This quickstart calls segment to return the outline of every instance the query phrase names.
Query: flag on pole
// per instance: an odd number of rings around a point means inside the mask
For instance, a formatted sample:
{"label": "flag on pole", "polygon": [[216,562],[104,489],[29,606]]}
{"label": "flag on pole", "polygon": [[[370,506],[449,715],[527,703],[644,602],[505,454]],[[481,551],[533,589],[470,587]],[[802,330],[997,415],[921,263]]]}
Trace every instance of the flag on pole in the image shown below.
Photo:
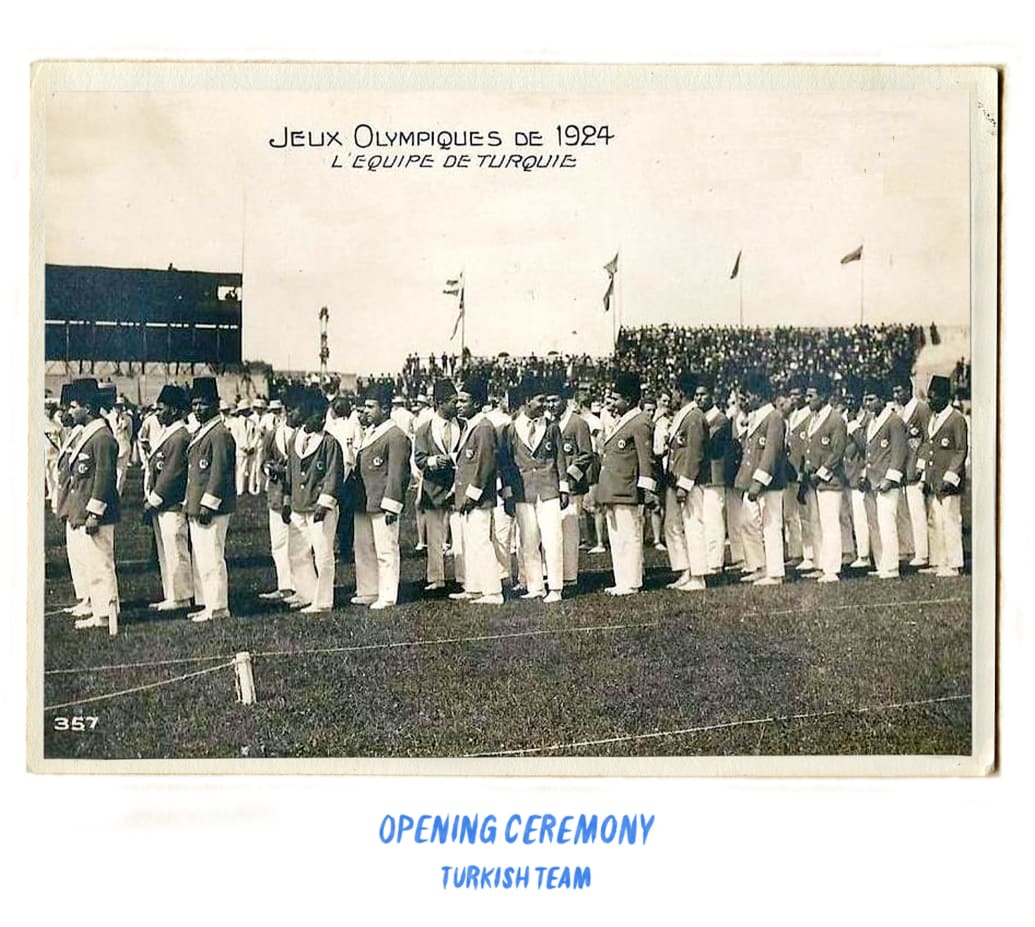
{"label": "flag on pole", "polygon": [[739,251],[734,264],[730,277],[731,280],[736,278],[739,273],[739,267],[741,259],[742,251],[743,250]]}
{"label": "flag on pole", "polygon": [[861,244],[858,248],[841,258],[840,264],[844,265],[852,262],[861,260],[863,252],[863,247]]}
{"label": "flag on pole", "polygon": [[618,267],[618,252],[611,261],[604,265],[604,269],[609,275],[609,284],[603,298],[604,308],[605,313],[610,310],[610,304],[614,291],[614,280]]}
{"label": "flag on pole", "polygon": [[463,273],[457,279],[447,279],[446,284],[446,288],[442,291],[445,295],[459,296],[458,312],[451,335],[449,340],[452,341],[458,330],[460,323],[464,316],[465,309],[464,290]]}

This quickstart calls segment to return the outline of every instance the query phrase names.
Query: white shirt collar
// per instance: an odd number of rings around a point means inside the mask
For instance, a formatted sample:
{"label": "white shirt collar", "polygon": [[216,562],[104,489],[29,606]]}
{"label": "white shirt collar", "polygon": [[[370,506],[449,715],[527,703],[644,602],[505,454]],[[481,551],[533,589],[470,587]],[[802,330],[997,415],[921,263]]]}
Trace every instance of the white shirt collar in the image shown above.
{"label": "white shirt collar", "polygon": [[902,407],[900,415],[904,422],[908,421],[917,407],[917,398],[914,396]]}
{"label": "white shirt collar", "polygon": [[706,421],[710,426],[721,413],[721,411],[717,405],[713,403],[710,409],[705,414]]}
{"label": "white shirt collar", "polygon": [[932,416],[930,420],[928,428],[929,432],[929,437],[933,437],[945,423],[951,415],[953,408],[950,404],[945,407],[942,412]]}
{"label": "white shirt collar", "polygon": [[372,444],[393,427],[400,427],[390,418],[388,418],[372,429],[369,429],[364,435],[359,447],[362,449]]}
{"label": "white shirt collar", "polygon": [[532,420],[525,413],[521,413],[514,422],[516,432],[521,440],[529,449],[534,451],[541,441],[546,432],[546,422],[542,417]]}
{"label": "white shirt collar", "polygon": [[880,414],[871,420],[867,426],[867,440],[870,440],[880,429],[894,411],[889,403],[885,405]]}
{"label": "white shirt collar", "polygon": [[569,404],[561,417],[559,423],[559,427],[562,432],[566,430],[574,412],[573,407]]}
{"label": "white shirt collar", "polygon": [[622,427],[642,413],[642,410],[637,406],[633,406],[616,421],[611,429],[607,439],[608,442]]}
{"label": "white shirt collar", "polygon": [[185,424],[182,420],[178,419],[168,426],[163,426],[163,429],[153,447],[151,453],[153,454],[169,438],[182,428],[187,429]]}
{"label": "white shirt collar", "polygon": [[816,433],[824,423],[828,417],[832,412],[832,406],[827,404],[815,414],[809,423],[807,433],[810,437]]}
{"label": "white shirt collar", "polygon": [[693,408],[697,408],[695,402],[690,402],[680,408],[672,418],[668,430],[668,434],[674,434],[679,428],[682,423]]}
{"label": "white shirt collar", "polygon": [[748,429],[748,433],[753,433],[765,420],[775,408],[771,402],[765,404],[750,414]]}
{"label": "white shirt collar", "polygon": [[435,412],[431,421],[431,431],[433,439],[442,451],[447,454],[451,454],[455,449],[447,444],[445,437],[447,427],[453,428],[453,443],[455,443],[461,432],[461,430],[455,419],[449,421]]}
{"label": "white shirt collar", "polygon": [[73,459],[77,456],[88,439],[94,434],[100,430],[109,426],[103,417],[98,417],[82,427],[76,444],[70,456]]}
{"label": "white shirt collar", "polygon": [[221,415],[216,415],[208,421],[199,427],[190,444],[194,445],[206,434],[223,421]]}

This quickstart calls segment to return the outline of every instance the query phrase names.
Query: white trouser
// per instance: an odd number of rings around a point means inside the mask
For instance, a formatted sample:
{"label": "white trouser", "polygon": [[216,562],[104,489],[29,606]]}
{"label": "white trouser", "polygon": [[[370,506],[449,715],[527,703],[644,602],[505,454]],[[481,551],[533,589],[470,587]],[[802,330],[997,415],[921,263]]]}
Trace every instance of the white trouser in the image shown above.
{"label": "white trouser", "polygon": [[268,517],[271,550],[276,572],[277,590],[294,590],[290,563],[289,546],[289,540],[290,528],[283,522],[280,511],[269,510]]}
{"label": "white trouser", "polygon": [[524,566],[524,576],[527,589],[531,594],[544,592],[543,553],[546,560],[547,583],[550,591],[562,591],[564,572],[562,517],[559,498],[544,500],[538,498],[533,502],[519,502],[515,504],[516,519],[518,523],[520,544],[519,555]]}
{"label": "white trouser", "polygon": [[561,513],[561,523],[563,546],[563,579],[565,583],[577,581],[579,566],[580,527],[583,510],[583,495],[570,495],[569,504]]}
{"label": "white trouser", "polygon": [[761,492],[756,501],[751,502],[745,492],[741,504],[742,541],[745,555],[745,565],[753,572],[764,568],[768,577],[779,578],[784,576],[783,511],[784,492],[779,490]]}
{"label": "white trouser", "polygon": [[109,618],[113,615],[117,617],[119,610],[119,598],[114,557],[114,525],[101,525],[94,535],[87,534],[84,527],[73,529],[68,538],[70,563],[73,558],[78,560],[89,599],[93,616],[99,618]]}
{"label": "white trouser", "polygon": [[[465,591],[482,595],[495,595],[501,593],[500,567],[494,543],[493,523],[494,509],[487,507],[476,507],[461,517],[462,527],[465,578],[464,579]],[[506,548],[509,561],[509,540]]]}
{"label": "white trouser", "polygon": [[73,537],[74,531],[65,519],[66,549],[75,597],[80,602],[89,598],[89,579],[81,559],[80,548]]}
{"label": "white trouser", "polygon": [[248,490],[251,495],[257,495],[261,492],[262,486],[262,452],[260,447],[250,457],[250,464],[248,472]]}
{"label": "white trouser", "polygon": [[798,559],[803,557],[803,535],[804,527],[797,497],[798,485],[796,481],[788,484],[783,490],[783,519],[786,530],[787,556],[791,559]]}
{"label": "white trouser", "polygon": [[841,512],[842,494],[840,490],[826,490],[820,491],[810,485],[806,490],[806,511],[808,516],[816,566],[827,576],[838,576],[842,563],[842,551]]}
{"label": "white trouser", "polygon": [[652,532],[652,542],[656,545],[662,541],[663,535],[663,513],[656,508],[650,512],[650,521]]}
{"label": "white trouser", "polygon": [[869,524],[865,499],[866,493],[857,489],[850,489],[850,498],[852,522],[855,541],[855,549],[858,558],[868,559],[871,552]]}
{"label": "white trouser", "polygon": [[155,537],[164,597],[166,601],[185,601],[191,599],[194,595],[192,568],[188,539],[187,515],[180,508],[156,513],[152,519]]}
{"label": "white trouser", "polygon": [[726,521],[729,535],[731,560],[734,563],[746,562],[743,541],[742,522],[743,516],[742,511],[743,493],[733,487],[726,487],[725,497],[726,507]]}
{"label": "white trouser", "polygon": [[339,512],[336,507],[328,511],[322,521],[316,522],[313,512],[301,513],[292,511],[288,543],[288,553],[292,580],[298,598],[319,608],[329,608],[333,606],[335,567],[334,549]]}
{"label": "white trouser", "polygon": [[117,459],[116,464],[116,486],[117,494],[121,496],[125,483],[128,468],[130,460],[130,455],[128,452],[124,455],[120,455]]}
{"label": "white trouser", "polygon": [[465,582],[465,565],[463,531],[463,516],[457,511],[451,511],[449,515],[449,522],[453,562],[454,580],[462,586]]}
{"label": "white trouser", "polygon": [[[450,514],[445,509],[426,509],[421,516],[425,529],[427,553],[427,570],[426,574],[428,583],[439,583],[445,581],[444,560],[443,550],[447,523]],[[456,555],[454,552],[454,564]]]}
{"label": "white trouser", "polygon": [[962,521],[959,494],[940,497],[928,496],[929,518],[928,528],[930,543],[930,563],[934,566],[957,568],[963,568]]}
{"label": "white trouser", "polygon": [[496,558],[498,562],[498,572],[501,580],[510,580],[512,575],[511,562],[511,555],[515,540],[514,535],[515,519],[506,514],[503,504],[499,503],[490,511],[492,515],[492,540]]}
{"label": "white trouser", "polygon": [[615,582],[616,587],[620,589],[641,589],[643,582],[643,511],[640,506],[631,504],[607,504],[602,506],[605,514]]}
{"label": "white trouser", "polygon": [[399,524],[398,518],[390,525],[385,522],[385,513],[357,512],[355,518],[355,537],[354,544],[356,571],[357,595],[366,597],[375,596],[378,600],[393,604],[397,603],[400,573]]}
{"label": "white trouser", "polygon": [[675,488],[667,487],[665,493],[664,535],[670,564],[673,570],[682,573],[688,570],[693,577],[703,577],[708,571],[708,554],[705,535],[704,512],[704,487],[695,485],[688,493],[685,503],[678,502]]}
{"label": "white trouser", "polygon": [[870,534],[870,542],[877,571],[884,573],[899,573],[898,505],[901,490],[897,487],[886,492],[870,491],[866,493],[865,502]]}
{"label": "white trouser", "polygon": [[856,544],[853,529],[853,525],[851,491],[845,487],[841,492],[842,501],[840,507],[841,541],[843,562],[849,562],[855,559]]}
{"label": "white trouser", "polygon": [[[418,544],[423,544],[427,545],[427,526],[426,528],[427,513],[418,505],[415,510],[415,515],[417,535],[417,540]],[[418,495],[419,493],[419,483],[418,485]]]}
{"label": "white trouser", "polygon": [[241,496],[246,493],[248,486],[250,474],[250,456],[240,449],[238,449],[236,455],[236,466],[235,470],[236,486],[236,492],[237,496]]}
{"label": "white trouser", "polygon": [[724,563],[726,532],[726,494],[725,487],[720,485],[703,485],[703,516],[707,566],[709,572],[721,572]]}
{"label": "white trouser", "polygon": [[[908,527],[912,542],[911,551],[916,558],[926,561],[929,559],[928,516],[926,501],[923,492],[923,485],[918,482],[905,485],[899,506],[900,518],[905,509],[905,522]],[[900,521],[899,531],[901,536],[903,532],[902,522]]]}
{"label": "white trouser", "polygon": [[188,528],[193,557],[194,600],[197,605],[203,606],[211,612],[228,608],[228,578],[225,556],[226,537],[230,518],[230,514],[215,514],[208,525],[203,525],[194,517],[188,517]]}

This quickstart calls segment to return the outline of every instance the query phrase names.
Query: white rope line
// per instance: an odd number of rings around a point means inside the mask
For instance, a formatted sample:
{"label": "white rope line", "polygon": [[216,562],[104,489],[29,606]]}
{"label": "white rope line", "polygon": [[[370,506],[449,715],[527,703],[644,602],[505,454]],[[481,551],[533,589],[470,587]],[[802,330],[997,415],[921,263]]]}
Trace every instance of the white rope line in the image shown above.
{"label": "white rope line", "polygon": [[60,614],[65,613],[70,614],[66,609],[71,608],[74,603],[72,604],[55,608],[54,610],[46,611],[43,613],[43,617],[49,617]]}
{"label": "white rope line", "polygon": [[211,656],[189,657],[157,661],[76,667],[56,668],[44,670],[44,675],[58,675],[144,668],[153,668],[167,666],[193,663],[210,662],[214,660],[225,660],[233,656],[229,654]]}
{"label": "white rope line", "polygon": [[46,706],[42,708],[44,712],[111,699],[121,696],[164,686],[177,682],[197,677],[219,670],[234,666],[232,661],[227,663],[186,674],[176,677],[97,696]]}
{"label": "white rope line", "polygon": [[872,706],[835,709],[819,712],[741,720],[679,729],[617,736],[562,744],[470,754],[465,755],[460,758],[477,758],[524,755],[535,753],[597,746],[641,740],[687,735],[746,726],[760,725],[798,720],[812,720],[836,715],[868,713],[913,707],[938,703],[971,699],[970,693],[929,699]]}
{"label": "white rope line", "polygon": [[462,637],[357,645],[333,648],[323,648],[307,650],[252,652],[252,658],[261,658],[315,654],[330,654],[385,649],[487,641],[557,634],[658,627],[658,621],[649,623],[594,626],[583,626],[568,628],[545,629],[489,635]]}
{"label": "white rope line", "polygon": [[[855,604],[827,605],[820,603],[810,603],[806,606],[810,609],[823,610],[837,610],[883,608],[895,608],[905,606],[937,605],[962,603],[970,601],[967,597],[956,597],[955,598],[911,600],[887,602],[875,602]],[[799,614],[803,608],[758,612],[751,612],[746,614],[762,616],[793,614]]]}

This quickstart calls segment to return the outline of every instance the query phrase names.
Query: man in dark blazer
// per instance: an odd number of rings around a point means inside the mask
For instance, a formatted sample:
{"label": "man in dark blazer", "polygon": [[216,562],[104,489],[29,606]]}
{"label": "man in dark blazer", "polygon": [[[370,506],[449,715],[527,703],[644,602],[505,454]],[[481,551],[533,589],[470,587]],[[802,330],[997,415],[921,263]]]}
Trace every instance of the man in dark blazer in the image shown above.
{"label": "man in dark blazer", "polygon": [[709,573],[721,573],[724,567],[725,555],[727,492],[731,492],[737,467],[734,462],[738,450],[733,438],[731,421],[715,402],[715,379],[711,373],[701,372],[697,374],[695,402],[703,414],[708,431],[706,463],[698,482],[702,485],[705,540]]}
{"label": "man in dark blazer", "polygon": [[199,377],[194,379],[191,392],[191,410],[199,426],[187,448],[188,464],[185,509],[193,558],[195,604],[201,607],[190,615],[191,621],[200,622],[229,617],[228,600],[228,577],[225,556],[226,540],[230,517],[236,507],[236,489],[235,480],[236,446],[219,413],[219,397],[214,377]]}
{"label": "man in dark blazer", "polygon": [[865,467],[859,484],[864,491],[871,545],[876,567],[872,574],[882,579],[898,578],[899,574],[899,556],[898,511],[907,453],[906,431],[902,420],[887,401],[890,391],[885,383],[875,379],[869,381],[864,390],[864,403],[871,417],[866,427],[865,446]]}

